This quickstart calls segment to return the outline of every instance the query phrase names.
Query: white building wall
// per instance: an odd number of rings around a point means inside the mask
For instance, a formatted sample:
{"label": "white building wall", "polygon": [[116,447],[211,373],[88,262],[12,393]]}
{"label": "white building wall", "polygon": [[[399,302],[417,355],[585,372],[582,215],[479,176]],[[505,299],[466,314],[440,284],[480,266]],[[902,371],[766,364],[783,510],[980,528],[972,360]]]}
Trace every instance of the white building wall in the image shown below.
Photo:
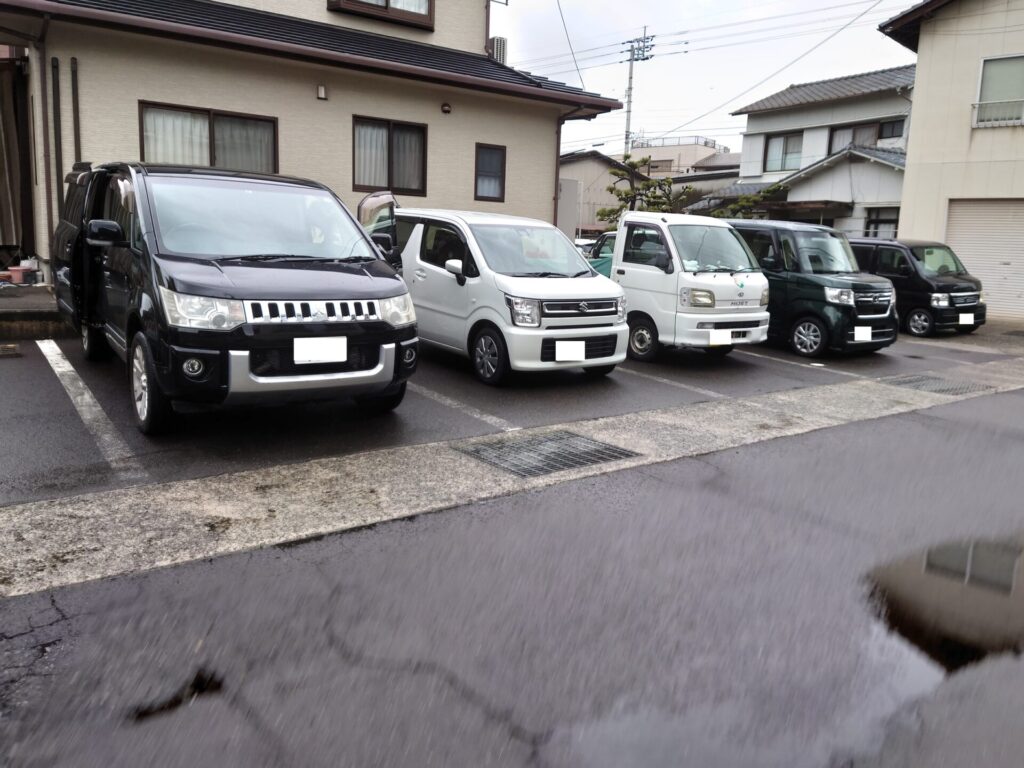
{"label": "white building wall", "polygon": [[[248,113],[278,118],[280,172],[325,182],[353,209],[364,194],[353,190],[353,114],[427,124],[427,196],[402,198],[406,205],[501,212],[552,221],[554,213],[558,107],[519,99],[267,57],[89,27],[79,29],[59,22],[50,26],[47,55],[60,60],[62,84],[62,135],[66,167],[56,176],[62,178],[74,160],[70,87],[70,57],[79,58],[83,158],[93,162],[140,159],[139,100]],[[506,202],[502,203],[474,201],[474,154],[477,141],[507,146]],[[39,172],[36,199],[37,242],[45,255],[53,224],[46,219],[43,174]],[[36,156],[42,153],[41,93],[34,77]],[[328,85],[329,101],[317,101],[315,91],[318,84]],[[440,112],[445,101],[453,107],[450,115]],[[33,59],[33,72],[39,73],[38,61]]]}
{"label": "white building wall", "polygon": [[[609,223],[598,221],[596,215],[598,210],[605,208],[615,208],[618,204],[618,199],[607,191],[607,187],[617,181],[611,174],[608,164],[594,158],[586,158],[564,163],[560,166],[559,177],[563,180],[575,180],[579,182],[579,205],[578,226],[587,229],[605,229],[609,227]],[[626,182],[622,180],[621,185],[625,186]]]}
{"label": "white building wall", "polygon": [[[831,127],[890,119],[910,118],[910,92],[900,95],[889,94],[816,105],[806,105],[796,108],[749,115],[743,141],[741,168],[741,181],[779,181],[793,172],[763,173],[764,149],[767,135],[801,131],[804,136],[800,167],[806,167],[828,156]],[[908,122],[903,137],[880,141],[878,145],[901,150],[906,147]]]}
{"label": "white building wall", "polygon": [[[908,150],[908,162],[904,201],[901,211],[900,232],[904,237],[943,240],[947,237],[947,218],[950,199],[1024,199],[1024,127],[972,128],[972,105],[978,100],[982,60],[987,57],[1024,54],[1024,0],[963,0],[947,5],[922,24],[919,48],[913,131]],[[973,29],[996,29],[998,34],[971,34]]]}
{"label": "white building wall", "polygon": [[884,164],[869,162],[852,162],[848,160],[839,163],[832,168],[823,170],[793,185],[789,192],[787,199],[792,202],[811,201],[831,201],[853,203],[865,203],[873,207],[900,206],[904,173]]}

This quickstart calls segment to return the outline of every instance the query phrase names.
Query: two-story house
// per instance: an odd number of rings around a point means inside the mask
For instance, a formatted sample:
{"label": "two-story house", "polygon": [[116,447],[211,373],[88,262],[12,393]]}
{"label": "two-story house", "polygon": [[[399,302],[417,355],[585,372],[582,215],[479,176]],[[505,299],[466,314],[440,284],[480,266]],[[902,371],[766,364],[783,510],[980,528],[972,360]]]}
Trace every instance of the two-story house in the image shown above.
{"label": "two-story house", "polygon": [[774,218],[829,224],[852,235],[890,236],[897,230],[914,75],[914,65],[794,85],[733,112],[747,117],[738,182],[712,194],[695,207],[695,212],[714,208],[781,183],[786,193],[764,204],[761,213]]}
{"label": "two-story house", "polygon": [[330,185],[351,207],[368,191],[390,189],[410,204],[454,208],[475,208],[552,220],[556,217],[559,140],[563,121],[588,118],[620,107],[617,101],[507,67],[489,54],[489,2],[477,0],[1,0],[0,44],[16,46],[23,52],[13,69],[11,93],[0,107],[30,149],[19,161],[18,183],[28,183],[31,222],[20,249],[46,257],[49,237],[61,207],[63,179],[75,161],[135,160],[200,165],[310,177]]}
{"label": "two-story house", "polygon": [[914,127],[908,153],[900,227],[901,236],[948,242],[972,272],[983,280],[990,314],[1024,319],[1024,154],[1024,0],[932,0],[920,3],[880,26],[880,30],[918,54],[917,78],[914,95]]}

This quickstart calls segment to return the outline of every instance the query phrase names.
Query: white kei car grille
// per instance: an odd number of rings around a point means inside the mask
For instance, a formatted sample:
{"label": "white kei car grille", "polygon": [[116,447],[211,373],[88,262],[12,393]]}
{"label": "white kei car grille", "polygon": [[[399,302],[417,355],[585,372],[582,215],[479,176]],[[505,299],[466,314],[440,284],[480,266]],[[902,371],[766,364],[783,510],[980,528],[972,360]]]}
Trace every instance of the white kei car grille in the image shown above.
{"label": "white kei car grille", "polygon": [[244,301],[247,324],[338,323],[377,320],[381,320],[378,300],[344,301]]}

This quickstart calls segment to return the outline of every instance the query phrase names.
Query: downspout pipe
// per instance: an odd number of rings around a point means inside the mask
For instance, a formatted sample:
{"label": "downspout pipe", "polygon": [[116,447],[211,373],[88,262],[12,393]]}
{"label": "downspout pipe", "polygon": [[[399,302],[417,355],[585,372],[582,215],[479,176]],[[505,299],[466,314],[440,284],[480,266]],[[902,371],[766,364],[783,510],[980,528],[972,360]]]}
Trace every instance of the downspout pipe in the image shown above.
{"label": "downspout pipe", "polygon": [[76,57],[71,57],[71,89],[74,149],[74,162],[77,163],[81,162],[81,139],[80,116],[79,89],[78,61]]}
{"label": "downspout pipe", "polygon": [[[63,175],[63,159],[61,107],[60,74],[59,60],[56,56],[51,59],[52,75],[53,128],[54,132],[54,151],[56,166],[57,186],[60,191]],[[64,202],[62,193],[57,195],[57,207],[59,218],[64,219]]]}
{"label": "downspout pipe", "polygon": [[46,231],[50,232],[54,229],[53,216],[53,188],[51,176],[48,89],[46,70],[47,62],[46,38],[50,22],[50,15],[46,14],[43,18],[43,24],[38,38],[34,43],[34,48],[38,52],[40,61],[41,109],[42,114],[44,178],[46,198]]}

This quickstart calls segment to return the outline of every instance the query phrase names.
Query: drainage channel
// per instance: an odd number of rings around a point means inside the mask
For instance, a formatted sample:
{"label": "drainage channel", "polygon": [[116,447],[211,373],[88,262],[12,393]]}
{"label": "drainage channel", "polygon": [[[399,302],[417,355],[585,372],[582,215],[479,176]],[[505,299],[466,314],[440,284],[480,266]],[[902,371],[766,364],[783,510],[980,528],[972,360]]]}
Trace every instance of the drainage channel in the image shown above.
{"label": "drainage channel", "polygon": [[930,393],[957,396],[989,392],[993,391],[991,387],[967,381],[949,379],[927,374],[911,374],[884,378],[879,381],[888,385],[902,387]]}
{"label": "drainage channel", "polygon": [[636,457],[637,453],[565,430],[560,430],[538,435],[513,436],[458,446],[456,450],[485,463],[521,477],[536,477],[563,471]]}

